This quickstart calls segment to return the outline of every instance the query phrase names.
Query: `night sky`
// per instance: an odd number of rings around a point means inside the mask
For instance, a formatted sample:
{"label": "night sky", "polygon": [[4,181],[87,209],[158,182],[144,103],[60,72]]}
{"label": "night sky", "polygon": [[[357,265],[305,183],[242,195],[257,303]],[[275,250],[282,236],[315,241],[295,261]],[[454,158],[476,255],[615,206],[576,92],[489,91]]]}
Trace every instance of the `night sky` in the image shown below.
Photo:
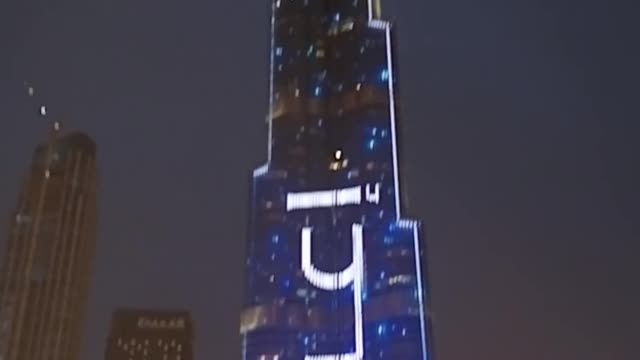
{"label": "night sky", "polygon": [[[632,27],[632,11],[605,1],[529,0],[385,0],[385,16],[397,22],[404,165],[403,177],[411,214],[426,221],[437,350],[440,360],[637,360],[640,325],[640,268],[638,124],[637,36]],[[98,142],[100,170],[100,225],[83,360],[102,360],[112,309],[123,306],[189,309],[195,318],[197,360],[239,360],[238,334],[249,179],[252,169],[266,161],[268,7],[266,0],[0,0],[0,214],[8,215],[15,204],[21,179],[26,173],[35,144],[45,138],[48,125],[39,120],[21,88],[23,80],[31,80],[46,98],[51,111],[63,117],[64,127],[88,132]],[[4,243],[7,221],[3,221],[0,236]]]}

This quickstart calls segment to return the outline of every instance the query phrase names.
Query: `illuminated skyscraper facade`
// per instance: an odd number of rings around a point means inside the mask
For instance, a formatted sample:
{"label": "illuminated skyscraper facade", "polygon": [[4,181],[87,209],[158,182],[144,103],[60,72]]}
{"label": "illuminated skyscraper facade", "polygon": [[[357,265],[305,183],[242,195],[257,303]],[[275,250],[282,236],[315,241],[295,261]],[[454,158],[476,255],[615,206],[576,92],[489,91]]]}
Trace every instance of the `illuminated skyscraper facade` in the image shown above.
{"label": "illuminated skyscraper facade", "polygon": [[107,343],[105,360],[193,360],[193,325],[188,312],[181,311],[167,310],[119,309],[113,315],[110,334]]}
{"label": "illuminated skyscraper facade", "polygon": [[373,0],[272,0],[272,26],[268,163],[254,172],[246,267],[247,281],[241,328],[244,360],[425,360],[430,358],[430,331],[420,222],[404,218],[400,189],[398,126],[395,92],[396,84],[391,24],[381,19],[380,3]]}
{"label": "illuminated skyscraper facade", "polygon": [[87,135],[80,133],[60,134],[59,124],[55,123],[49,142],[37,146],[30,171],[24,182],[17,207],[10,220],[10,229],[5,256],[0,275],[0,360],[79,360],[80,342],[82,337],[96,236],[96,223],[97,219],[96,198],[97,173],[95,144]]}

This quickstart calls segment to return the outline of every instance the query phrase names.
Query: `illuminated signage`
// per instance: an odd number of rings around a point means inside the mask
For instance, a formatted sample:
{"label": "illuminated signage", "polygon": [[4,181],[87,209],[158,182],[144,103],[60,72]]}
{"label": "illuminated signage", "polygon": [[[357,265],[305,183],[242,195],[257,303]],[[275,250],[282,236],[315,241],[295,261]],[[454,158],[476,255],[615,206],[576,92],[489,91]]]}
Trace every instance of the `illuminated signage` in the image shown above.
{"label": "illuminated signage", "polygon": [[138,328],[143,329],[171,330],[181,330],[185,329],[185,319],[183,318],[161,319],[153,318],[139,317],[137,323]]}
{"label": "illuminated signage", "polygon": [[[304,360],[362,360],[364,353],[362,299],[362,293],[364,277],[363,228],[361,224],[352,224],[352,236],[353,258],[351,264],[341,271],[333,273],[325,272],[316,268],[312,263],[311,244],[312,227],[303,227],[301,234],[301,269],[305,277],[313,286],[326,291],[337,291],[348,287],[353,284],[355,351],[351,353],[341,354],[307,355]],[[287,193],[287,211],[319,208],[338,207],[352,205],[359,205],[363,203],[379,204],[381,184],[376,183],[340,189],[294,193]]]}
{"label": "illuminated signage", "polygon": [[311,258],[311,236],[312,228],[308,227],[303,228],[302,233],[302,242],[301,267],[306,279],[312,284],[317,287],[324,290],[333,291],[343,289],[353,284],[354,316],[355,324],[354,328],[355,334],[355,352],[344,354],[312,355],[305,356],[305,360],[362,360],[364,353],[363,326],[362,301],[362,291],[364,278],[363,231],[362,225],[358,224],[353,224],[352,229],[352,236],[353,258],[352,262],[345,270],[335,273],[327,273],[315,268],[312,263]]}
{"label": "illuminated signage", "polygon": [[332,190],[326,190],[309,192],[291,193],[287,193],[287,211],[341,206],[354,205],[361,205],[364,192],[364,198],[367,203],[376,204],[380,203],[380,183],[374,185],[368,184],[365,186],[358,186],[347,188]]}

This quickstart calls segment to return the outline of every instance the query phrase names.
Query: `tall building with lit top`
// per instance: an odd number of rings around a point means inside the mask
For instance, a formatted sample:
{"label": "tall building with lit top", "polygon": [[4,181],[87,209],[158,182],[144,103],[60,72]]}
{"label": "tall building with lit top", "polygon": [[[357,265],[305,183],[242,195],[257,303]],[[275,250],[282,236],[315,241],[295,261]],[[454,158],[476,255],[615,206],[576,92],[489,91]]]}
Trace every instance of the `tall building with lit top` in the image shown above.
{"label": "tall building with lit top", "polygon": [[163,310],[119,309],[113,315],[111,329],[106,348],[105,360],[193,360],[193,331],[191,319],[188,312],[181,311]]}
{"label": "tall building with lit top", "polygon": [[243,360],[426,360],[431,358],[431,336],[421,223],[405,217],[401,192],[396,84],[391,24],[381,19],[380,2],[372,0],[272,0],[271,55],[268,163],[254,171],[246,264],[246,291],[241,323]]}
{"label": "tall building with lit top", "polygon": [[18,203],[10,219],[10,228],[5,255],[0,274],[0,360],[78,360],[83,330],[96,239],[97,201],[96,189],[97,183],[96,145],[86,134],[78,133],[61,134],[59,123],[54,123],[49,140],[36,148],[31,167],[23,183]]}

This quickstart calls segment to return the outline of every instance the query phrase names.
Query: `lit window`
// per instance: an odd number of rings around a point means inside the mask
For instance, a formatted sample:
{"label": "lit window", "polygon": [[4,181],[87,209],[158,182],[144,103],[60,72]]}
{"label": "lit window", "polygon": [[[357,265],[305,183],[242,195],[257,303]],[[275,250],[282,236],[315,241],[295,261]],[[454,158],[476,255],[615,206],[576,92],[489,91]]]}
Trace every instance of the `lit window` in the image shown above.
{"label": "lit window", "polygon": [[343,32],[345,32],[353,30],[354,27],[354,23],[352,19],[347,19],[342,23],[341,30]]}
{"label": "lit window", "polygon": [[382,81],[388,81],[389,79],[389,71],[386,69],[382,71],[380,77]]}

